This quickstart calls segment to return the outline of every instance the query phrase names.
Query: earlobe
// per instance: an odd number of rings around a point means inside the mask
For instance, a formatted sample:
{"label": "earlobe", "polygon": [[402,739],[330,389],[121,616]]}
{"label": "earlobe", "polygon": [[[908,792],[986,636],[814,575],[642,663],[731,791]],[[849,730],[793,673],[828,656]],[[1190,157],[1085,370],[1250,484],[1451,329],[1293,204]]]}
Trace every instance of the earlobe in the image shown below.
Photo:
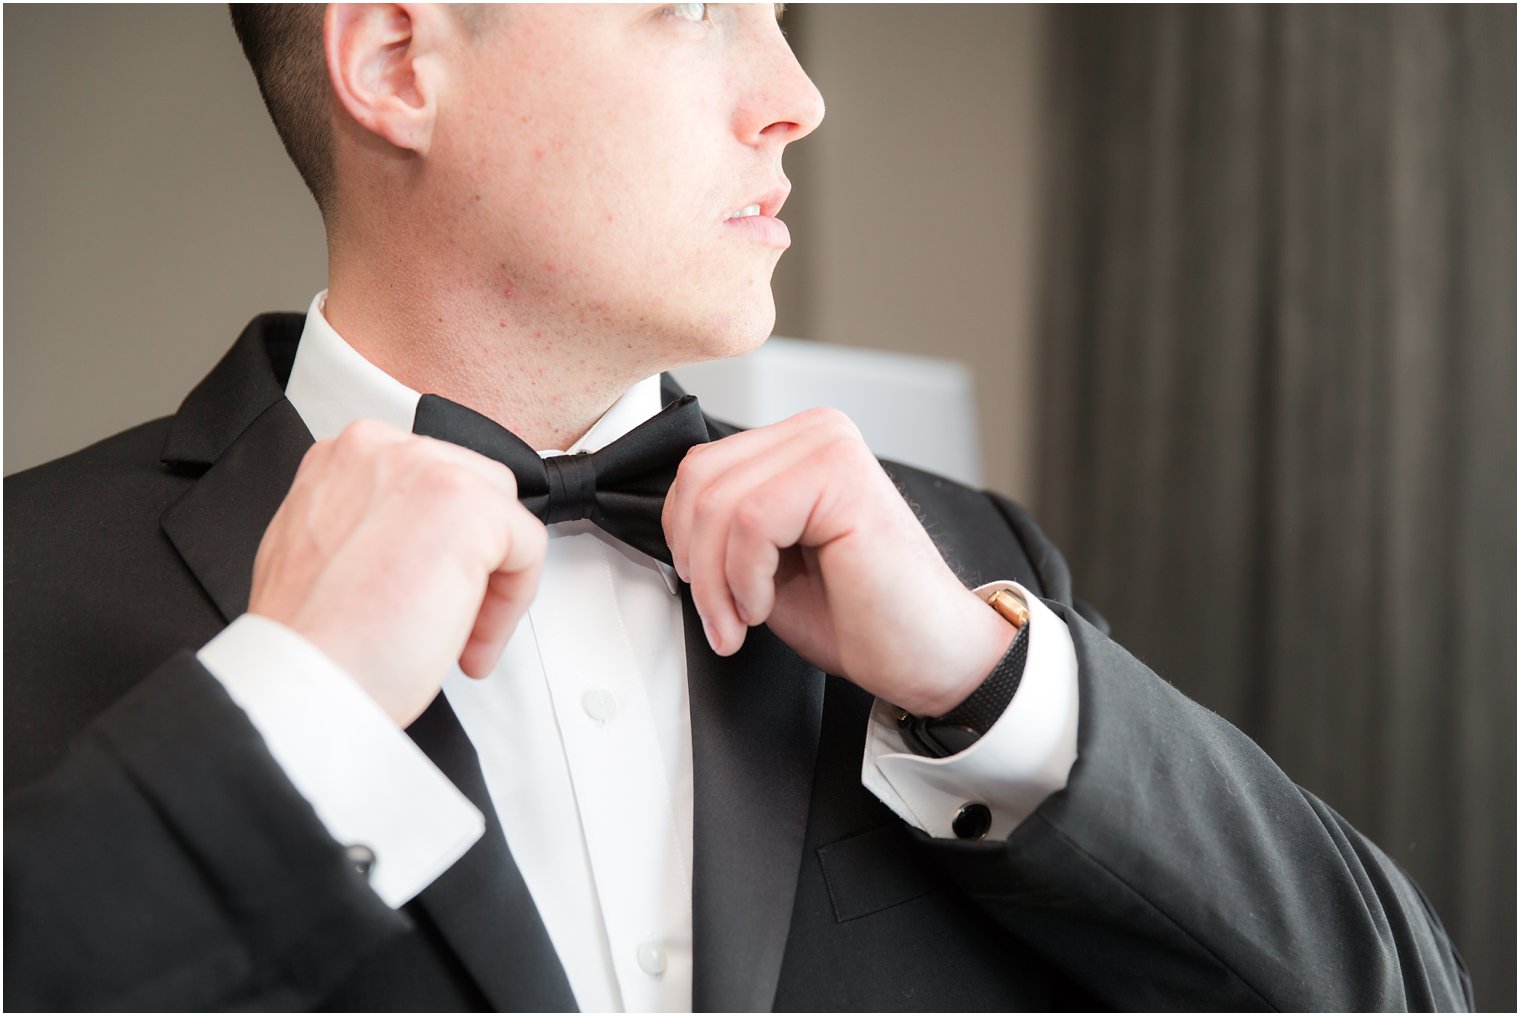
{"label": "earlobe", "polygon": [[339,105],[357,125],[398,148],[427,155],[435,114],[434,90],[428,76],[428,62],[422,58],[430,37],[425,24],[429,12],[409,4],[329,4],[324,27],[324,44],[328,75]]}

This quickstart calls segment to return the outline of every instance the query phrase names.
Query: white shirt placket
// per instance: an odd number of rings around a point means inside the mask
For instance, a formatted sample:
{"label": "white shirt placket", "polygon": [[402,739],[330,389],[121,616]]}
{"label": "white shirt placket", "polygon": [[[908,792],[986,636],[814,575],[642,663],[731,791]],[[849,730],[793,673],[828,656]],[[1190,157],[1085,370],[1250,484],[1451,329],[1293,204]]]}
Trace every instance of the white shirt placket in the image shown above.
{"label": "white shirt placket", "polygon": [[[532,618],[561,740],[624,1008],[632,1011],[689,1010],[691,981],[689,844],[681,844],[672,791],[672,776],[665,762],[646,684],[649,661],[640,659],[627,631],[613,573],[615,563],[602,539],[588,534],[552,538]],[[657,571],[643,567],[642,583],[655,595],[669,598]]]}

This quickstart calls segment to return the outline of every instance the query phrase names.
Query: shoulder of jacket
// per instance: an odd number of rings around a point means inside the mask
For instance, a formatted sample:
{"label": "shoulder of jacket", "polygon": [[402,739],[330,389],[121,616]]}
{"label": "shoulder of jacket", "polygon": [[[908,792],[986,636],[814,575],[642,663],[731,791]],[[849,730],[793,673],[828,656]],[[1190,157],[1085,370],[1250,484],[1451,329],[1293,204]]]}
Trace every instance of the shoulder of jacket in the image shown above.
{"label": "shoulder of jacket", "polygon": [[1000,579],[1015,579],[1041,595],[1050,595],[1039,562],[1049,556],[1050,543],[1032,524],[1028,533],[1013,523],[1028,516],[1022,509],[1004,497],[913,466],[882,459],[882,465],[958,577],[969,587]]}
{"label": "shoulder of jacket", "polygon": [[124,492],[122,485],[174,483],[175,475],[161,464],[160,452],[172,418],[162,417],[135,426],[56,459],[6,476],[4,480],[7,524],[25,519],[12,519],[13,511],[71,499],[96,491],[118,500]]}
{"label": "shoulder of jacket", "polygon": [[102,538],[112,541],[134,533],[158,539],[157,517],[196,479],[193,475],[176,471],[160,463],[160,452],[171,419],[161,418],[136,426],[62,457],[4,478],[4,515],[8,579],[12,573],[11,565],[59,554],[72,558],[89,547],[100,548]]}

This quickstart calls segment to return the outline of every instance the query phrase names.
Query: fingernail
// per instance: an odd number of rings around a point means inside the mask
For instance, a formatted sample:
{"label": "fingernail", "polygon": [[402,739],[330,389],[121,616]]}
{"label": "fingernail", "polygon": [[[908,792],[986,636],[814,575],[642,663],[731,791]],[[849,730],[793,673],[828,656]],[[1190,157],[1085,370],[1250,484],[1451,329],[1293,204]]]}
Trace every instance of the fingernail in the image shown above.
{"label": "fingernail", "polygon": [[718,640],[711,622],[703,617],[703,623],[704,633],[710,646],[715,652],[719,651]]}
{"label": "fingernail", "polygon": [[752,625],[751,615],[745,604],[735,596],[733,600],[736,611],[740,620],[747,626]]}

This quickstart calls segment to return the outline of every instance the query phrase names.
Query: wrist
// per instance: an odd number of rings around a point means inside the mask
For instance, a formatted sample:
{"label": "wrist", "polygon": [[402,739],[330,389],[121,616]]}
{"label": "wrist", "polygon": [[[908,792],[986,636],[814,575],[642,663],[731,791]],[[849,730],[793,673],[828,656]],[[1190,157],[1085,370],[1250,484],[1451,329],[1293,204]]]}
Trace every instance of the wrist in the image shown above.
{"label": "wrist", "polygon": [[[322,658],[342,678],[365,695],[397,726],[404,729],[426,708],[433,696],[426,688],[406,679],[410,674],[423,673],[423,667],[415,661],[405,660],[398,665],[403,677],[392,677],[384,667],[375,666],[375,646],[358,633],[348,631],[343,625],[319,624],[304,616],[281,616],[273,610],[250,607],[247,615],[278,626],[302,643],[311,652]],[[390,654],[386,659],[395,659],[397,654]],[[441,685],[443,675],[439,675],[437,683]]]}
{"label": "wrist", "polygon": [[962,589],[962,623],[955,628],[956,637],[948,641],[957,648],[954,656],[914,700],[894,703],[915,716],[936,717],[948,713],[972,695],[982,684],[1008,651],[1018,633],[1016,628],[988,605],[986,600],[969,590]]}

